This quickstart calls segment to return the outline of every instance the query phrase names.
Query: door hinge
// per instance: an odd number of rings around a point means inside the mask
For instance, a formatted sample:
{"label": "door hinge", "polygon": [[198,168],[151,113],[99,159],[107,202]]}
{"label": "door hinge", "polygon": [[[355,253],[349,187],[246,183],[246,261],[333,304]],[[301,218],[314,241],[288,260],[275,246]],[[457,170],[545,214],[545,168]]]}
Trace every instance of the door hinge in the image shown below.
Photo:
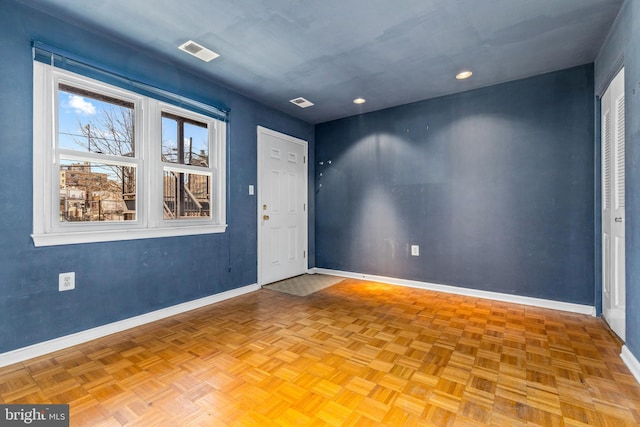
{"label": "door hinge", "polygon": [[306,156],[303,156],[303,163],[306,164]]}
{"label": "door hinge", "polygon": [[303,258],[306,258],[306,250],[304,250],[303,253]]}
{"label": "door hinge", "polygon": [[306,203],[303,203],[303,211],[306,211]]}

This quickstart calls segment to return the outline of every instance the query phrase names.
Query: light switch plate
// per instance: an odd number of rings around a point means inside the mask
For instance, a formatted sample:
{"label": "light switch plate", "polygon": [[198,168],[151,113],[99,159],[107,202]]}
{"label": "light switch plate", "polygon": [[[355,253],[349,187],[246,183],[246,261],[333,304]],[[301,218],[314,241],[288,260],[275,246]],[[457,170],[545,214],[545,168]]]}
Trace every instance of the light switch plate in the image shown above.
{"label": "light switch plate", "polygon": [[411,245],[411,255],[414,256],[419,256],[419,245]]}

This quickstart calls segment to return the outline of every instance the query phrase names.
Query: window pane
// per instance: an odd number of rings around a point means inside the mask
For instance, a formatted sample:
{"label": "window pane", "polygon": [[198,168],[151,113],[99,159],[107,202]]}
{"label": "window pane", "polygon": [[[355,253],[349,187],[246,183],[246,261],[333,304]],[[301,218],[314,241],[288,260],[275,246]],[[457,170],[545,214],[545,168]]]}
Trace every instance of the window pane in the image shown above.
{"label": "window pane", "polygon": [[58,147],[73,150],[131,157],[135,156],[134,127],[134,104],[130,102],[66,85],[60,83],[58,91]]}
{"label": "window pane", "polygon": [[62,159],[59,174],[59,190],[60,222],[96,222],[127,221],[136,219],[136,168],[116,165],[87,162],[80,163]]}
{"label": "window pane", "polygon": [[164,185],[163,204],[164,219],[174,219],[211,217],[211,196],[210,192],[211,184],[211,178],[209,175],[169,171],[164,170]]}
{"label": "window pane", "polygon": [[196,125],[189,123],[185,123],[184,127],[185,131],[185,164],[200,166],[209,167],[209,158],[208,130],[206,125]]}
{"label": "window pane", "polygon": [[162,119],[162,161],[169,163],[177,163],[178,154],[177,143],[176,143],[178,136],[178,124],[176,120],[165,116],[163,112]]}
{"label": "window pane", "polygon": [[[162,116],[162,161],[169,163],[193,165],[198,166],[209,167],[209,151],[208,128],[207,124],[199,122],[172,114],[163,111]],[[177,143],[182,140],[182,144]]]}

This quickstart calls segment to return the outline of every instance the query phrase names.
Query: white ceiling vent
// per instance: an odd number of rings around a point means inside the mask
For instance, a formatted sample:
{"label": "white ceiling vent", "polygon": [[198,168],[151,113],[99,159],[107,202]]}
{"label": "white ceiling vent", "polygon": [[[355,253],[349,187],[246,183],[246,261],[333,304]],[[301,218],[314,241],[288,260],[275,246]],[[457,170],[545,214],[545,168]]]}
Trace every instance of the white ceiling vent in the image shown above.
{"label": "white ceiling vent", "polygon": [[297,97],[299,98],[291,99],[290,102],[300,107],[301,108],[306,108],[314,105],[313,103],[309,101],[302,97]]}
{"label": "white ceiling vent", "polygon": [[208,62],[218,57],[218,54],[191,40],[179,46],[178,48],[206,62]]}

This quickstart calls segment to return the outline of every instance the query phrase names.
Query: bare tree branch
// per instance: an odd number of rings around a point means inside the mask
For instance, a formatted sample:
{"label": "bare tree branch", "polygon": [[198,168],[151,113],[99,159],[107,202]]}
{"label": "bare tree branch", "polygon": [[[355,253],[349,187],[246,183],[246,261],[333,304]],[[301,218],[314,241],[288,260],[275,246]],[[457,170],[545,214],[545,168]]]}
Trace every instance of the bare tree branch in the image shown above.
{"label": "bare tree branch", "polygon": [[[115,106],[111,106],[99,115],[85,122],[78,118],[78,124],[82,137],[75,138],[74,142],[86,148],[90,152],[119,156],[131,157],[135,156],[134,110]],[[135,193],[135,168],[118,166],[107,166],[123,185],[121,190],[125,193]]]}

